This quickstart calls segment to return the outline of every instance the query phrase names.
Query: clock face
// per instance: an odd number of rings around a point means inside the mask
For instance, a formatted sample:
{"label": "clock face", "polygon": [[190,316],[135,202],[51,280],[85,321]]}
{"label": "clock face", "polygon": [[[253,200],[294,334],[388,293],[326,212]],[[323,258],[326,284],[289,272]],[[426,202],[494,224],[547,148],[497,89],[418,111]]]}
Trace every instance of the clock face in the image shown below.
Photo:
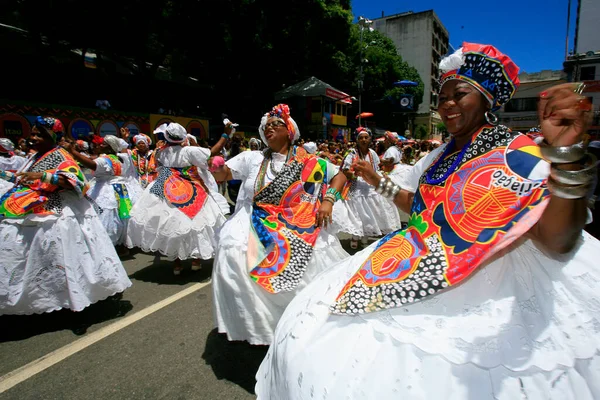
{"label": "clock face", "polygon": [[402,98],[400,102],[401,106],[405,107],[409,105],[410,102],[408,98],[404,97],[406,98]]}

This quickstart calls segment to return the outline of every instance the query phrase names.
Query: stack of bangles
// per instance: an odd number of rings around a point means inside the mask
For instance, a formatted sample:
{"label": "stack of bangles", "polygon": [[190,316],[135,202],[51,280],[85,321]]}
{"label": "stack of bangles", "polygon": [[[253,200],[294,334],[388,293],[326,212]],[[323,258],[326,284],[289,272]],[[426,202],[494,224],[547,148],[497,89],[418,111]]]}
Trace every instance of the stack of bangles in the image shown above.
{"label": "stack of bangles", "polygon": [[13,173],[9,171],[0,171],[0,179],[2,179],[12,183],[15,183],[16,181],[16,174]]}
{"label": "stack of bangles", "polygon": [[47,184],[58,185],[59,179],[59,175],[57,174],[51,174],[44,172],[43,171],[41,180],[42,182]]}
{"label": "stack of bangles", "polygon": [[393,201],[395,197],[400,191],[401,187],[392,182],[392,180],[388,176],[384,176],[380,181],[375,190],[378,193],[392,201]]}
{"label": "stack of bangles", "polygon": [[327,190],[323,200],[325,201],[329,201],[330,203],[335,204],[335,202],[342,199],[341,193],[336,189],[332,187],[331,187],[327,189]]}
{"label": "stack of bangles", "polygon": [[[542,155],[546,160],[551,162],[551,171],[548,180],[548,188],[552,195],[564,199],[577,199],[589,197],[593,188],[597,172],[598,159],[593,155],[586,152],[586,148],[582,142],[569,146],[563,146],[557,147],[548,145],[544,140],[540,145]],[[579,164],[580,169],[574,170],[560,168],[566,164]]]}

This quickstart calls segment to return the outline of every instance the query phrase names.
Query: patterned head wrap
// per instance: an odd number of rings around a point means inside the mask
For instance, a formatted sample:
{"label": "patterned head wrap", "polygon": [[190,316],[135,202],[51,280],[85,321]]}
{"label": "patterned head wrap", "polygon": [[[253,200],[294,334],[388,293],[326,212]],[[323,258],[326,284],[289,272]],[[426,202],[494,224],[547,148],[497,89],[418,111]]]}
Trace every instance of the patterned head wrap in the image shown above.
{"label": "patterned head wrap", "polygon": [[184,142],[187,138],[187,132],[183,126],[177,123],[170,123],[166,128],[164,132],[165,140],[173,144],[180,144]]}
{"label": "patterned head wrap", "polygon": [[286,125],[289,135],[290,140],[293,144],[300,136],[300,132],[298,127],[295,121],[291,118],[289,106],[285,104],[279,104],[274,106],[272,110],[264,115],[261,120],[261,123],[259,127],[259,131],[262,141],[267,145],[267,141],[265,135],[265,129],[268,118],[277,117],[284,121]]}
{"label": "patterned head wrap", "polygon": [[64,131],[64,127],[60,120],[52,117],[46,117],[38,116],[35,121],[35,125],[38,129],[41,128],[45,132],[49,134],[55,144],[57,143],[58,138],[58,134],[62,134]]}
{"label": "patterned head wrap", "polygon": [[490,103],[492,111],[496,111],[509,101],[517,89],[520,82],[518,77],[519,67],[507,56],[501,53],[493,46],[465,42],[457,51],[440,62],[440,70],[442,74],[440,80],[440,90],[444,83],[453,79],[466,81],[479,90]]}
{"label": "patterned head wrap", "polygon": [[0,153],[10,153],[15,150],[14,149],[14,145],[10,139],[6,138],[0,138]]}
{"label": "patterned head wrap", "polygon": [[141,133],[139,134],[134,136],[132,140],[134,145],[136,145],[140,142],[145,142],[147,146],[149,146],[153,143],[152,142],[151,138],[148,135]]}
{"label": "patterned head wrap", "polygon": [[397,144],[400,139],[398,133],[389,131],[386,131],[385,133],[385,137],[389,139],[393,144]]}

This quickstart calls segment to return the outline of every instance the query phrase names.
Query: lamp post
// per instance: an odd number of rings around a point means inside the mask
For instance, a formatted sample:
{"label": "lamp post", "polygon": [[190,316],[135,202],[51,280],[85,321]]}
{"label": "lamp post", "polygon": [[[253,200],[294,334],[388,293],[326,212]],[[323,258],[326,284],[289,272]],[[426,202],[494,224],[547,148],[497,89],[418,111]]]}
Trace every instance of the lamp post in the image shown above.
{"label": "lamp post", "polygon": [[361,116],[362,110],[362,101],[363,81],[364,77],[363,76],[363,33],[364,29],[372,30],[371,26],[374,22],[362,16],[358,17],[358,23],[360,30],[360,64],[358,85],[359,97],[358,101],[359,103],[359,113],[358,123],[359,127],[362,126],[362,120]]}

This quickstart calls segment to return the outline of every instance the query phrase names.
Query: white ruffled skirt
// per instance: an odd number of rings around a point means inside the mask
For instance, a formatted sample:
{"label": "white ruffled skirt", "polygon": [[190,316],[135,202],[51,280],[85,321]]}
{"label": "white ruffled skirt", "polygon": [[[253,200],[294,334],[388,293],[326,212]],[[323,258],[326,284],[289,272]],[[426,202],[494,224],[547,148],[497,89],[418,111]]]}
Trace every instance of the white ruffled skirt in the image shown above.
{"label": "white ruffled skirt", "polygon": [[317,240],[313,254],[300,283],[294,291],[270,294],[252,280],[249,274],[246,255],[250,222],[251,205],[245,203],[221,228],[219,245],[215,258],[212,277],[214,313],[219,333],[226,333],[229,341],[247,341],[253,345],[271,345],[275,328],[288,303],[309,283],[321,272],[340,260],[348,257],[336,236],[322,230]]}
{"label": "white ruffled skirt", "polygon": [[111,240],[114,245],[124,244],[126,240],[127,229],[129,219],[121,219],[119,216],[119,206],[112,183],[118,183],[125,184],[131,204],[134,205],[142,193],[141,185],[136,181],[125,178],[114,177],[106,178],[95,178],[91,180],[88,195],[102,210],[99,217]]}
{"label": "white ruffled skirt", "polygon": [[132,284],[117,254],[96,213],[88,200],[79,198],[72,192],[61,193],[65,207],[60,215],[42,217],[28,216],[23,219],[0,219],[0,314],[28,314],[49,312],[65,308],[79,312],[91,304],[123,291]]}
{"label": "white ruffled skirt", "polygon": [[329,309],[344,285],[373,250],[375,244],[321,274],[291,302],[278,325],[273,343],[257,374],[256,392],[259,399],[287,400],[317,398],[342,399],[547,399],[564,399],[583,400],[600,398],[600,265],[597,259],[600,252],[600,242],[584,232],[577,250],[565,256],[549,256],[531,241],[522,240],[505,253],[490,261],[464,283],[427,300],[401,308],[350,317],[330,315]]}
{"label": "white ruffled skirt", "polygon": [[334,231],[343,232],[359,237],[374,236],[380,236],[397,230],[401,228],[401,222],[399,213],[397,207],[391,202],[375,191],[373,187],[368,184],[359,178],[355,183],[356,187],[352,191],[348,200],[336,202],[333,208]]}
{"label": "white ruffled skirt", "polygon": [[146,252],[159,252],[170,260],[181,259],[209,259],[213,257],[217,243],[217,231],[226,220],[218,203],[214,199],[215,193],[209,193],[204,205],[199,213],[192,219],[171,204],[150,192],[153,183],[148,186],[132,208],[128,224],[125,245],[130,248],[137,247]]}

